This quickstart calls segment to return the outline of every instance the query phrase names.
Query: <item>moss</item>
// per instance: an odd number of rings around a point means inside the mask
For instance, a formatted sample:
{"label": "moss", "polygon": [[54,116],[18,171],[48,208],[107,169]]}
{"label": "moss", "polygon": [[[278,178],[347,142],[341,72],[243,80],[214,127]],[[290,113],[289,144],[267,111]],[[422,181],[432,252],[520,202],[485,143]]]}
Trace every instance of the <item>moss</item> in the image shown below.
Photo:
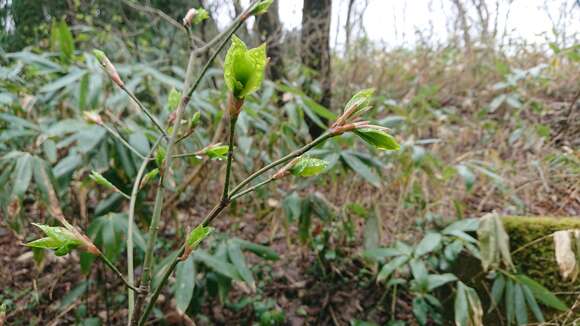
{"label": "moss", "polygon": [[[559,269],[555,257],[553,237],[549,236],[553,233],[560,230],[575,229],[580,229],[580,218],[536,217],[506,216],[502,220],[510,238],[510,248],[512,252],[512,257],[519,271],[525,274],[539,282],[553,292],[574,292],[580,290],[580,282],[572,283],[568,281],[563,281],[559,273]],[[569,304],[572,304],[576,298],[576,295],[558,295]],[[524,249],[517,251],[517,249],[524,247]]]}
{"label": "moss", "polygon": [[[540,283],[556,294],[570,306],[577,300],[577,294],[563,295],[562,292],[568,293],[580,291],[580,280],[574,283],[563,281],[559,273],[559,269],[555,259],[553,237],[549,236],[557,230],[580,229],[580,218],[540,217],[504,216],[502,220],[510,238],[510,247],[512,254],[512,258],[519,272],[527,275]],[[470,286],[476,289],[484,306],[484,311],[488,311],[490,304],[489,296],[484,294],[492,287],[482,270],[480,262],[471,256],[462,256],[456,263],[452,271],[456,275]],[[506,324],[499,321],[500,316],[495,312],[485,314],[484,325],[495,325]],[[542,306],[544,313],[547,317],[555,317],[559,313]],[[445,309],[450,311],[446,318],[452,318],[453,307],[449,302]],[[524,248],[514,253],[517,249]]]}

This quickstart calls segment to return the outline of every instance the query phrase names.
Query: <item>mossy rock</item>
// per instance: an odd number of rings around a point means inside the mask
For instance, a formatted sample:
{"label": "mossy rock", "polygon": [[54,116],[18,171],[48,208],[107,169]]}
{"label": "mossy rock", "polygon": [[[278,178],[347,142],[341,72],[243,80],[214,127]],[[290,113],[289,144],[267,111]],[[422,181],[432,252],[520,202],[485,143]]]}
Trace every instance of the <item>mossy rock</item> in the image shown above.
{"label": "mossy rock", "polygon": [[[502,220],[510,239],[510,249],[514,263],[518,271],[532,278],[553,292],[571,307],[577,298],[577,294],[562,295],[562,293],[571,293],[580,291],[580,281],[571,282],[562,280],[555,257],[553,233],[561,230],[580,229],[580,218],[570,217],[540,217],[504,216]],[[478,292],[484,306],[484,311],[487,311],[491,303],[487,294],[491,286],[483,272],[480,261],[471,256],[467,255],[461,257],[456,263],[452,272]],[[499,325],[503,323],[499,321],[500,315],[495,311],[484,316],[484,325]],[[559,313],[544,306],[543,310],[547,318],[554,317]],[[446,317],[451,319],[453,309],[451,302],[446,308],[448,312]],[[523,247],[519,252],[513,252]]]}
{"label": "mossy rock", "polygon": [[[507,216],[501,218],[510,238],[510,248],[512,252],[512,257],[518,270],[539,282],[554,293],[563,292],[576,292],[580,291],[580,281],[571,282],[562,280],[555,257],[554,242],[553,237],[549,236],[556,231],[574,229],[580,229],[580,218],[568,217],[531,217]],[[572,295],[559,295],[559,297],[571,305],[577,298],[577,294]],[[523,247],[523,249],[514,253],[517,249]]]}

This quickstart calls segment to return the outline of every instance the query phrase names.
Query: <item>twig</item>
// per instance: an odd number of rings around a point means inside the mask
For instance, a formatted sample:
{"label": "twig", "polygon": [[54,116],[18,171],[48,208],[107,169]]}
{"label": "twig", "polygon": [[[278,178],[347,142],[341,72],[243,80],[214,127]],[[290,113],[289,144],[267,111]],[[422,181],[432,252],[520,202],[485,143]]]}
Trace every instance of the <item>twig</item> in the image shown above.
{"label": "twig", "polygon": [[149,112],[138,98],[128,89],[127,89],[125,85],[120,85],[120,88],[137,104],[140,109],[153,123],[157,128],[163,135],[166,140],[168,137],[167,133],[165,130],[153,115]]}
{"label": "twig", "polygon": [[228,195],[230,179],[231,175],[234,146],[235,127],[237,120],[237,115],[232,115],[229,119],[229,124],[230,126],[229,131],[228,152],[227,154],[226,173],[221,199],[222,202],[228,201],[229,197]]}
{"label": "twig", "polygon": [[[305,152],[335,135],[331,133],[325,133],[315,140],[301,148],[270,164],[264,167],[241,182],[228,196],[225,201],[221,200],[207,215],[200,224],[202,226],[209,226],[215,218],[229,205],[234,198],[238,198],[249,193],[270,182],[272,178],[260,183],[245,190],[236,195],[236,192],[240,191],[242,187],[269,170],[292,159],[301,155]],[[165,272],[159,284],[152,295],[148,296],[148,303],[139,322],[139,325],[143,325],[147,317],[154,305],[166,281],[172,273],[185,249],[185,245],[182,245],[178,252],[178,255],[174,258]]]}
{"label": "twig", "polygon": [[98,125],[104,128],[112,135],[118,140],[126,147],[141,159],[145,159],[145,157],[138,151],[132,146],[119,134],[114,130],[105,124],[101,123]]}
{"label": "twig", "polygon": [[322,143],[328,139],[333,137],[336,135],[329,132],[325,132],[315,140],[301,148],[296,150],[289,154],[265,166],[252,174],[244,180],[239,183],[236,187],[234,187],[230,193],[230,196],[234,195],[241,190],[245,186],[259,176],[271,169],[290,160],[302,155],[309,150],[314,147]]}
{"label": "twig", "polygon": [[[235,32],[248,17],[250,11],[245,11],[235,23],[233,28],[228,31],[225,38],[220,44],[217,49],[203,67],[196,80],[192,82],[193,71],[195,63],[195,56],[193,52],[190,55],[184,86],[182,93],[181,100],[176,111],[176,116],[172,133],[169,139],[166,151],[166,158],[161,171],[158,186],[154,207],[154,210],[149,229],[149,235],[145,257],[142,284],[148,290],[150,290],[153,258],[153,251],[158,231],[158,227],[163,203],[164,192],[163,185],[164,175],[170,172],[173,155],[172,151],[179,131],[180,123],[184,110],[190,99],[191,95],[200,84],[205,75],[215,59]],[[156,300],[150,299],[145,309],[138,322],[138,326],[144,324]],[[139,312],[142,301],[139,301],[136,306],[135,313]],[[159,288],[158,292],[163,284],[160,284]],[[170,270],[172,271],[176,262]],[[250,7],[252,9],[253,3]]]}
{"label": "twig", "polygon": [[99,255],[99,256],[105,264],[108,267],[120,278],[127,287],[134,291],[140,294],[140,290],[136,288],[126,280],[124,276],[110,260],[103,254]]}
{"label": "twig", "polygon": [[[152,155],[160,143],[161,139],[160,136],[152,147],[148,156],[142,163],[134,182],[130,199],[130,203],[128,221],[127,247],[128,277],[129,284],[134,285],[134,272],[133,249],[134,248],[133,241],[133,226],[135,219],[135,211],[136,201],[142,179],[148,164],[152,159]],[[129,288],[128,295],[128,315],[129,320],[128,324],[130,325],[132,321],[132,314],[134,310],[135,300],[135,296],[133,290]]]}

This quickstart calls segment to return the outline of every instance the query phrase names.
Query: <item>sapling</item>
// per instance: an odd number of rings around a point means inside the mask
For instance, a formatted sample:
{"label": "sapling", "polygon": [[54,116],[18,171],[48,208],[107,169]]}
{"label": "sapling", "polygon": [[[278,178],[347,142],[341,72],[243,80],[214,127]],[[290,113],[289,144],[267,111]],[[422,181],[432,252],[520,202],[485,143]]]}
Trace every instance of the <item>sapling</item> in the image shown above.
{"label": "sapling", "polygon": [[[187,67],[183,89],[179,92],[172,89],[168,95],[168,107],[171,112],[167,122],[171,127],[164,127],[125,85],[113,64],[102,51],[94,51],[95,55],[109,78],[129,96],[156,127],[160,134],[147,155],[138,152],[118,134],[104,123],[101,117],[95,112],[87,113],[85,119],[105,128],[126,147],[137,153],[142,162],[129,195],[123,193],[103,176],[94,171],[91,177],[96,183],[126,196],[130,200],[127,239],[127,281],[111,262],[104,261],[124,282],[128,288],[128,323],[141,325],[145,323],[160,293],[179,262],[185,260],[213,230],[210,225],[233,201],[269,183],[291,175],[302,177],[314,176],[324,171],[328,164],[322,160],[306,156],[307,152],[329,139],[351,131],[371,145],[384,150],[399,150],[399,145],[385,128],[360,120],[361,115],[369,109],[373,93],[371,89],[360,91],[347,104],[343,113],[326,132],[306,145],[259,169],[230,189],[235,143],[236,123],[247,99],[261,87],[267,63],[266,44],[250,49],[234,34],[249,16],[264,14],[268,9],[273,0],[255,1],[224,31],[205,46],[219,45],[194,80],[194,70],[196,57],[200,49],[192,50]],[[168,182],[172,176],[173,159],[191,156],[206,155],[211,158],[225,160],[225,175],[220,200],[198,225],[191,230],[163,272],[157,286],[152,285],[153,258]],[[224,81],[228,91],[226,110],[229,127],[227,144],[213,144],[192,153],[178,153],[179,144],[197,129],[200,116],[199,112],[194,113],[188,122],[183,125],[183,116],[190,99],[216,57],[231,39],[231,45],[225,57],[224,70]],[[157,179],[153,213],[150,220],[142,275],[137,285],[135,282],[133,248],[133,227],[137,195],[144,185]],[[50,229],[42,227],[49,237],[31,242],[30,246],[45,244],[43,248],[56,249],[58,254],[65,254],[76,248],[83,247],[94,254],[104,257],[88,238],[61,220],[66,229]],[[190,9],[184,17],[183,24],[188,33],[194,25],[207,17],[201,9]],[[279,166],[283,166],[260,182],[252,184],[256,179]],[[147,166],[154,161],[157,167],[146,174]]]}

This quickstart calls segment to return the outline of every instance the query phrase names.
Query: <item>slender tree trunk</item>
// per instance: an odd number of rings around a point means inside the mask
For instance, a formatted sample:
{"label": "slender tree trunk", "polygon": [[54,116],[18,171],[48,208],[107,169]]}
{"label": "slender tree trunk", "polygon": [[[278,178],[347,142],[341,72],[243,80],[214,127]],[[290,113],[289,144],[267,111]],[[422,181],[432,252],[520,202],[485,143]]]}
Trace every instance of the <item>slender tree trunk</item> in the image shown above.
{"label": "slender tree trunk", "polygon": [[349,0],[346,20],[345,27],[345,36],[346,34],[345,43],[345,54],[348,58],[350,51],[352,26],[351,21],[352,11],[355,0]]}
{"label": "slender tree trunk", "polygon": [[267,13],[256,17],[256,24],[255,24],[258,37],[260,42],[267,42],[268,46],[267,54],[270,59],[268,67],[268,73],[271,80],[276,81],[284,78],[284,67],[281,54],[282,27],[279,16],[279,8],[278,4],[279,0],[274,0],[268,12]]}
{"label": "slender tree trunk", "polygon": [[[301,41],[302,44],[301,55],[302,64],[318,73],[317,79],[320,83],[321,91],[320,104],[331,109],[331,76],[330,47],[329,41],[332,0],[304,0],[303,3]],[[323,129],[307,118],[306,121],[309,127],[310,135],[315,138],[322,134]]]}

